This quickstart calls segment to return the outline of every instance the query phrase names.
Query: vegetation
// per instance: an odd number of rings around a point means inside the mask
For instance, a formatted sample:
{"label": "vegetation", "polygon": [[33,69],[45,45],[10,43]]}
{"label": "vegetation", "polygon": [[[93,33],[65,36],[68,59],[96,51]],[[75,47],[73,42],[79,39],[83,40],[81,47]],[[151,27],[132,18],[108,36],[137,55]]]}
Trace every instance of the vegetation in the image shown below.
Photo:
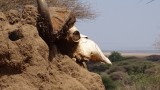
{"label": "vegetation", "polygon": [[102,80],[104,84],[105,88],[109,89],[108,88],[111,90],[114,90],[116,87],[113,80],[109,77],[107,76],[102,76]]}
{"label": "vegetation", "polygon": [[154,61],[160,61],[160,55],[151,55],[147,57],[147,60]]}
{"label": "vegetation", "polygon": [[[159,67],[160,62],[158,61],[147,60],[149,59],[145,57],[144,58],[132,57],[123,57],[123,59],[119,59],[114,62],[112,66],[110,66],[103,64],[95,64],[88,68],[92,68],[93,67],[98,69],[89,69],[93,72],[95,72],[101,75],[102,77],[103,82],[107,90],[160,90],[160,65]],[[117,54],[117,52],[111,53],[112,57],[114,56],[122,58],[121,55],[122,54]],[[103,70],[101,69],[102,67],[103,69]],[[100,69],[102,70],[97,70]]]}
{"label": "vegetation", "polygon": [[119,52],[113,51],[109,57],[109,58],[112,62],[119,61],[123,60],[123,58],[121,54]]}
{"label": "vegetation", "polygon": [[[79,19],[94,19],[96,16],[95,12],[92,10],[89,4],[85,2],[84,4],[82,1],[78,0],[45,0],[48,2],[49,6],[61,7],[65,7],[71,10],[72,10],[72,11],[76,16]],[[3,11],[4,12],[9,10],[12,9],[22,10],[23,6],[28,4],[37,5],[36,0],[0,0],[0,11]]]}

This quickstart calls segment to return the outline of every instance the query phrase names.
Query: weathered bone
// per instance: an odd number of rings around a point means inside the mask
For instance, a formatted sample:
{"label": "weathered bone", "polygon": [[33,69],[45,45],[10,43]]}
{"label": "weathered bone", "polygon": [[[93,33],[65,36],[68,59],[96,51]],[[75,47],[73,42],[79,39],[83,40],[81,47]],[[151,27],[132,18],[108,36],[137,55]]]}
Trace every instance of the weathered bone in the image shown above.
{"label": "weathered bone", "polygon": [[[110,60],[106,57],[105,56],[99,47],[94,41],[90,40],[87,36],[80,34],[80,40],[79,38],[77,46],[74,52],[73,53],[73,58],[75,58],[84,61],[82,60],[87,61],[92,61],[99,62],[103,62],[107,64],[112,64]],[[73,31],[75,30],[76,31],[77,29],[74,25],[72,28],[72,29],[75,29],[74,30],[70,30],[68,31]]]}

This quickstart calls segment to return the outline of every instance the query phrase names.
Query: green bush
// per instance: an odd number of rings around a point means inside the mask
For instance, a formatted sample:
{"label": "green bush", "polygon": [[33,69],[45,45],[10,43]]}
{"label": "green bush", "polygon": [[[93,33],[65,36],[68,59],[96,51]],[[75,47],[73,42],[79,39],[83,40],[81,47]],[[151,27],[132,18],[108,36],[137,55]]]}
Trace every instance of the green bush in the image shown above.
{"label": "green bush", "polygon": [[115,81],[120,80],[121,80],[128,74],[126,74],[122,72],[118,71],[119,72],[115,72],[110,74],[110,78]]}
{"label": "green bush", "polygon": [[118,83],[116,84],[122,86],[125,85],[131,85],[132,83],[132,81],[130,77],[127,73],[119,71],[115,72],[111,74],[110,73],[110,77],[113,81],[120,82]]}
{"label": "green bush", "polygon": [[145,61],[139,62],[141,61],[137,62],[134,62],[129,65],[125,65],[124,67],[127,73],[130,74],[134,74],[145,73],[145,69],[146,70],[154,66],[153,63],[149,62],[143,62]]}
{"label": "green bush", "polygon": [[102,80],[104,85],[105,86],[106,90],[115,90],[116,89],[116,85],[113,80],[106,75],[104,76],[102,76]]}
{"label": "green bush", "polygon": [[123,58],[121,54],[118,52],[114,51],[110,53],[112,54],[109,56],[109,58],[112,62],[119,61],[123,60]]}
{"label": "green bush", "polygon": [[153,66],[155,67],[149,68],[146,70],[145,69],[145,74],[148,75],[160,75],[160,67],[158,63],[157,65]]}
{"label": "green bush", "polygon": [[134,88],[137,90],[160,90],[160,85],[159,87],[160,83],[160,76],[159,75],[155,76],[157,75],[150,75],[150,76],[143,74],[138,74],[130,76],[132,77],[132,81],[134,82]]}
{"label": "green bush", "polygon": [[107,73],[110,74],[118,71],[125,72],[127,71],[123,68],[125,67],[117,66],[112,66],[111,69],[110,67],[108,71],[107,69]]}
{"label": "green bush", "polygon": [[127,56],[122,58],[125,60],[134,59],[138,59],[138,57],[134,56]]}
{"label": "green bush", "polygon": [[122,66],[129,65],[131,63],[128,61],[120,61],[122,62],[118,62],[117,65],[118,66]]}

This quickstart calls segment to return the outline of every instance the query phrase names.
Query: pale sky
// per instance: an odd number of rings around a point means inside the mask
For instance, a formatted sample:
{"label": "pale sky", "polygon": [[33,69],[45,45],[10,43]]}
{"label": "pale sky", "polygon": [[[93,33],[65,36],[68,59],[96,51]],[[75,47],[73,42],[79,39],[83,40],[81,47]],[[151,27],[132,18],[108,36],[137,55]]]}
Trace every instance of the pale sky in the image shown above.
{"label": "pale sky", "polygon": [[86,35],[91,39],[95,41],[100,47],[103,50],[150,50],[155,49],[153,45],[155,40],[158,36],[160,33],[160,0],[156,0],[150,4],[146,4],[149,0],[98,0],[84,0],[82,1],[86,1],[90,3],[92,8],[97,12],[98,16],[95,20],[89,21],[78,21],[76,24],[77,27],[82,34]]}

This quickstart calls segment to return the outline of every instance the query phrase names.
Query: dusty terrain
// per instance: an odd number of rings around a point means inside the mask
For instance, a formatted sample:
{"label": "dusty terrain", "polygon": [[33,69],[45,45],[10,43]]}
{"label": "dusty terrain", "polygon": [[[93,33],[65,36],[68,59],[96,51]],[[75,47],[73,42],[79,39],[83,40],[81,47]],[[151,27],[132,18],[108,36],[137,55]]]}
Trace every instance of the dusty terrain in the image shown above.
{"label": "dusty terrain", "polygon": [[19,12],[15,10],[11,10],[4,14],[4,13],[0,12],[0,90],[105,90],[104,86],[102,83],[101,77],[97,74],[89,72],[88,70],[84,69],[77,64],[71,59],[67,56],[59,54],[54,58],[50,62],[48,59],[49,54],[49,50],[47,45],[44,41],[39,35],[36,26],[37,9],[33,6],[25,6],[25,9],[21,12]]}

